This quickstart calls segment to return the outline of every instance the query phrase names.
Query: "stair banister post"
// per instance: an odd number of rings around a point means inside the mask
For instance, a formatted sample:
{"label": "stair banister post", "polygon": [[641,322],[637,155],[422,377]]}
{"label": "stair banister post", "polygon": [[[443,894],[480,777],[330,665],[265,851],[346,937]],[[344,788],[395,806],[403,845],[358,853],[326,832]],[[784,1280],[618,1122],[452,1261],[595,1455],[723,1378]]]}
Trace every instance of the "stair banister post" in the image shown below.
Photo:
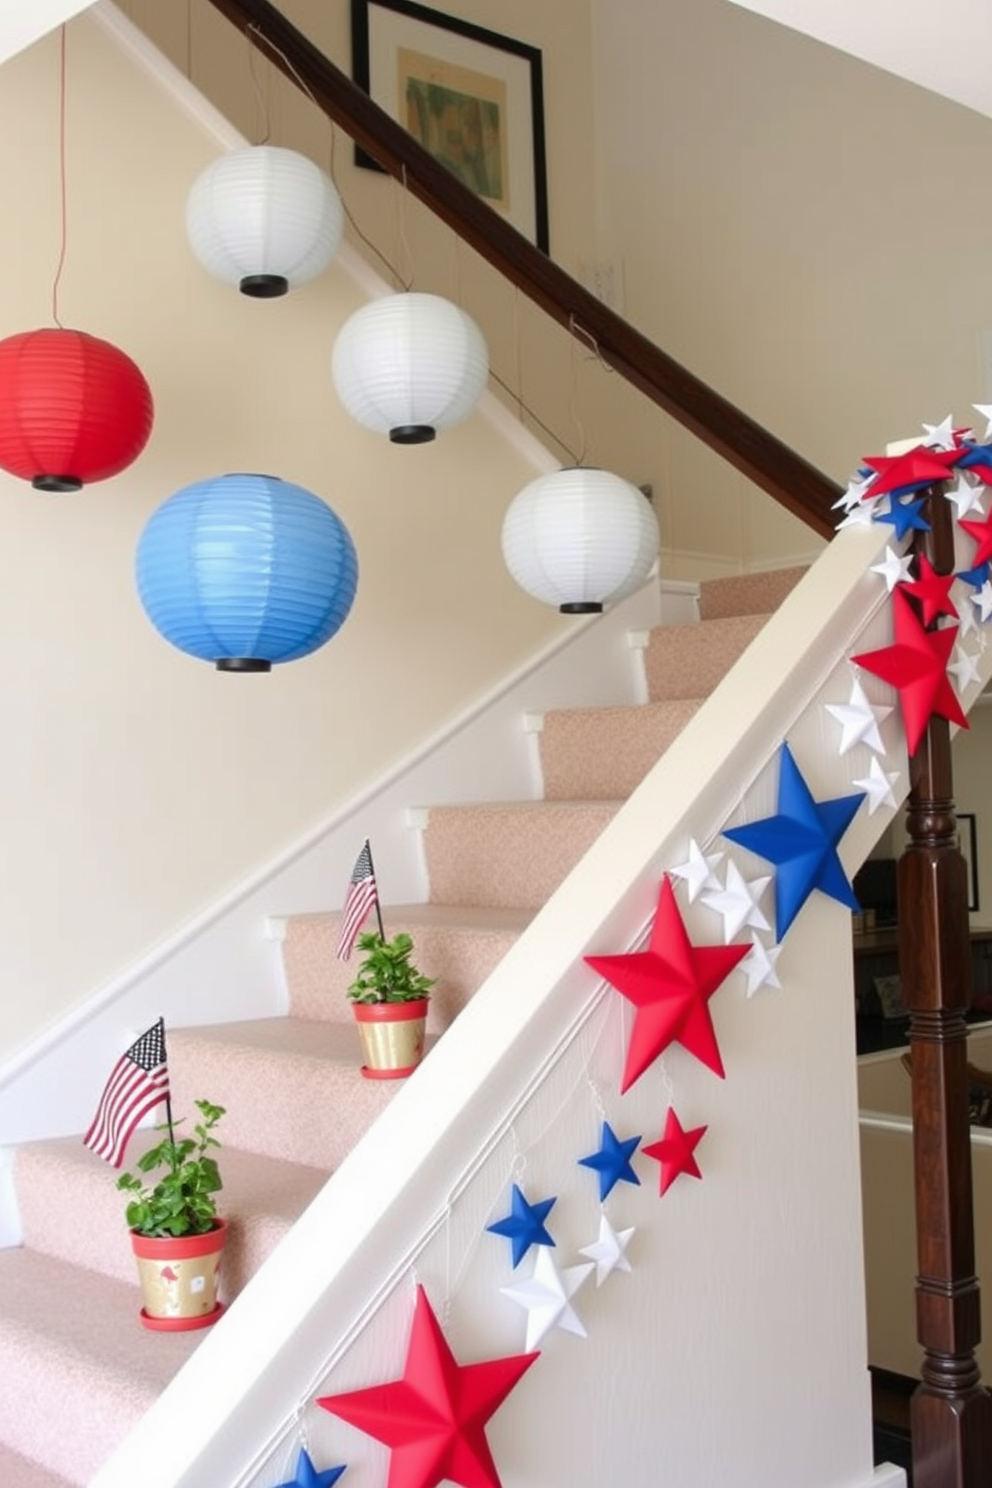
{"label": "stair banister post", "polygon": [[[911,1015],[913,1137],[918,1267],[916,1294],[918,1339],[924,1350],[920,1381],[911,1403],[914,1488],[986,1488],[992,1469],[992,1397],[982,1385],[974,1351],[981,1338],[980,1296],[976,1279],[965,1015],[971,1000],[971,957],[966,864],[958,846],[953,794],[950,725],[934,716],[910,765],[910,790],[907,809],[908,844],[898,865],[899,961],[904,999]],[[939,574],[954,571],[954,525],[942,485],[929,489],[930,532],[914,534],[916,550],[925,552]]]}

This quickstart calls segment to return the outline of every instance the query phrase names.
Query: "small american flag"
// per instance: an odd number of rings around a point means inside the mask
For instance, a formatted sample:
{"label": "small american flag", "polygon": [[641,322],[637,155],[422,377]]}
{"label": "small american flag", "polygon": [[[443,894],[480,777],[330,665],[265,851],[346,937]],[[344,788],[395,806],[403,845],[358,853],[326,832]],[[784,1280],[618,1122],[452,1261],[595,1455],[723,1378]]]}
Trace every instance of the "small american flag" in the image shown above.
{"label": "small american flag", "polygon": [[95,1116],[83,1139],[85,1145],[116,1168],[121,1166],[128,1140],[141,1119],[170,1094],[166,1054],[164,1020],[160,1019],[137,1039],[118,1060],[107,1082]]}
{"label": "small american flag", "polygon": [[339,959],[348,961],[358,933],[370,910],[378,904],[378,895],[369,842],[367,838],[355,864],[342,911],[336,954]]}

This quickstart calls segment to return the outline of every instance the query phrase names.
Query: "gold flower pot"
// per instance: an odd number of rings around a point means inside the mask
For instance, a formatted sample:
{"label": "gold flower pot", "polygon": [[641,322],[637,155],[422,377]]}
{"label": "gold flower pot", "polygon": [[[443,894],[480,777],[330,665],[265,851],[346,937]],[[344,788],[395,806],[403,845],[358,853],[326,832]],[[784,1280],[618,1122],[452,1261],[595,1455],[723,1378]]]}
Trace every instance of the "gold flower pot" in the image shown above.
{"label": "gold flower pot", "polygon": [[411,1073],[423,1057],[428,1000],[420,999],[415,1001],[371,1004],[353,1003],[353,1009],[361,1037],[365,1061],[361,1072],[367,1078],[378,1079],[403,1078]]}

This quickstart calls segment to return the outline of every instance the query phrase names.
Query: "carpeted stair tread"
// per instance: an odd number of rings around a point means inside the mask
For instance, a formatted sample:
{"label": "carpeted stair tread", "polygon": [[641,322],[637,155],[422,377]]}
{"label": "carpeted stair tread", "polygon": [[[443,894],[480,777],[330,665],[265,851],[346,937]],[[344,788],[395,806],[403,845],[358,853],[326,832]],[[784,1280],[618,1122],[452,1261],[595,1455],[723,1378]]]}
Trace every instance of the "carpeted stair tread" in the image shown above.
{"label": "carpeted stair tread", "polygon": [[656,627],[650,632],[648,645],[643,654],[649,699],[654,702],[704,698],[711,693],[751,643],[768,619],[768,613],[717,619],[682,625]]}
{"label": "carpeted stair tread", "polygon": [[5,1361],[0,1399],[0,1442],[84,1486],[199,1344],[204,1332],[158,1333],[143,1329],[139,1316],[141,1297],[136,1278],[129,1285],[25,1248],[0,1250],[0,1356]]}
{"label": "carpeted stair tread", "polygon": [[22,1456],[0,1443],[0,1484],[5,1488],[75,1488],[71,1480],[49,1470],[36,1461]]}
{"label": "carpeted stair tread", "polygon": [[807,571],[806,566],[799,566],[748,574],[728,576],[704,581],[699,586],[699,613],[701,621],[753,614],[769,614],[779,606]]}
{"label": "carpeted stair tread", "polygon": [[[382,906],[384,928],[388,937],[404,931],[415,938],[415,963],[424,974],[436,978],[429,1005],[428,1032],[441,1033],[449,1024],[505,954],[532,917],[530,910],[485,908],[428,904],[424,905]],[[345,990],[356,974],[361,954],[356,950],[346,962],[335,955],[340,914],[326,913],[287,917],[282,948],[284,973],[294,1017],[351,1023],[353,1013]],[[377,928],[372,914],[364,928]]]}
{"label": "carpeted stair tread", "polygon": [[[125,1222],[126,1196],[115,1187],[118,1173],[74,1137],[24,1144],[15,1152],[14,1164],[24,1244],[41,1253],[96,1270],[124,1282],[134,1281],[135,1268]],[[220,1213],[229,1219],[230,1229],[222,1267],[222,1298],[230,1302],[327,1181],[327,1170],[277,1160],[225,1144],[219,1156],[224,1187],[217,1200]],[[136,1133],[129,1144],[123,1169],[137,1173],[137,1158],[160,1137],[149,1128]],[[86,1226],[78,1225],[79,1213],[87,1216]]]}
{"label": "carpeted stair tread", "polygon": [[700,707],[702,698],[635,705],[552,711],[544,715],[539,741],[545,800],[572,800],[624,798],[632,792]]}
{"label": "carpeted stair tread", "polygon": [[540,909],[620,808],[620,800],[598,801],[535,801],[431,808],[423,837],[431,901],[458,905],[481,904],[532,910]]}
{"label": "carpeted stair tread", "polygon": [[190,1108],[197,1097],[225,1106],[224,1145],[332,1171],[393,1096],[399,1081],[366,1079],[361,1075],[362,1053],[357,1027],[343,1023],[286,1017],[174,1030],[170,1032],[169,1056],[174,1108],[178,1113]]}

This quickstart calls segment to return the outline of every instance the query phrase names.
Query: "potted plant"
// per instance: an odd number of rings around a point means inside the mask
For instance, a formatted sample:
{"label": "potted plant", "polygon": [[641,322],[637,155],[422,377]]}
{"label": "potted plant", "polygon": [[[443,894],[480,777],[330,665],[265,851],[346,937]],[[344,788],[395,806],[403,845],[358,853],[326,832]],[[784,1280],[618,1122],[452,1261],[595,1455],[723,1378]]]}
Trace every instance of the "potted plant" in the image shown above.
{"label": "potted plant", "polygon": [[226,1110],[206,1100],[196,1100],[200,1117],[191,1134],[177,1139],[175,1128],[183,1123],[171,1120],[155,1128],[164,1136],[138,1159],[137,1166],[143,1175],[162,1175],[147,1182],[127,1171],[119,1177],[117,1187],[130,1195],[125,1212],[144,1296],[141,1320],[147,1328],[162,1331],[180,1331],[212,1324],[223,1309],[217,1298],[219,1262],[227,1233],[227,1222],[217,1215],[215,1196],[223,1186],[214,1150],[221,1146],[213,1131]]}
{"label": "potted plant", "polygon": [[362,1039],[365,1058],[361,1073],[369,1078],[403,1078],[411,1072],[422,1058],[429,996],[435,980],[424,975],[412,962],[413,939],[404,931],[388,939],[378,932],[364,932],[357,937],[357,946],[364,956],[355,978],[347,990]]}

